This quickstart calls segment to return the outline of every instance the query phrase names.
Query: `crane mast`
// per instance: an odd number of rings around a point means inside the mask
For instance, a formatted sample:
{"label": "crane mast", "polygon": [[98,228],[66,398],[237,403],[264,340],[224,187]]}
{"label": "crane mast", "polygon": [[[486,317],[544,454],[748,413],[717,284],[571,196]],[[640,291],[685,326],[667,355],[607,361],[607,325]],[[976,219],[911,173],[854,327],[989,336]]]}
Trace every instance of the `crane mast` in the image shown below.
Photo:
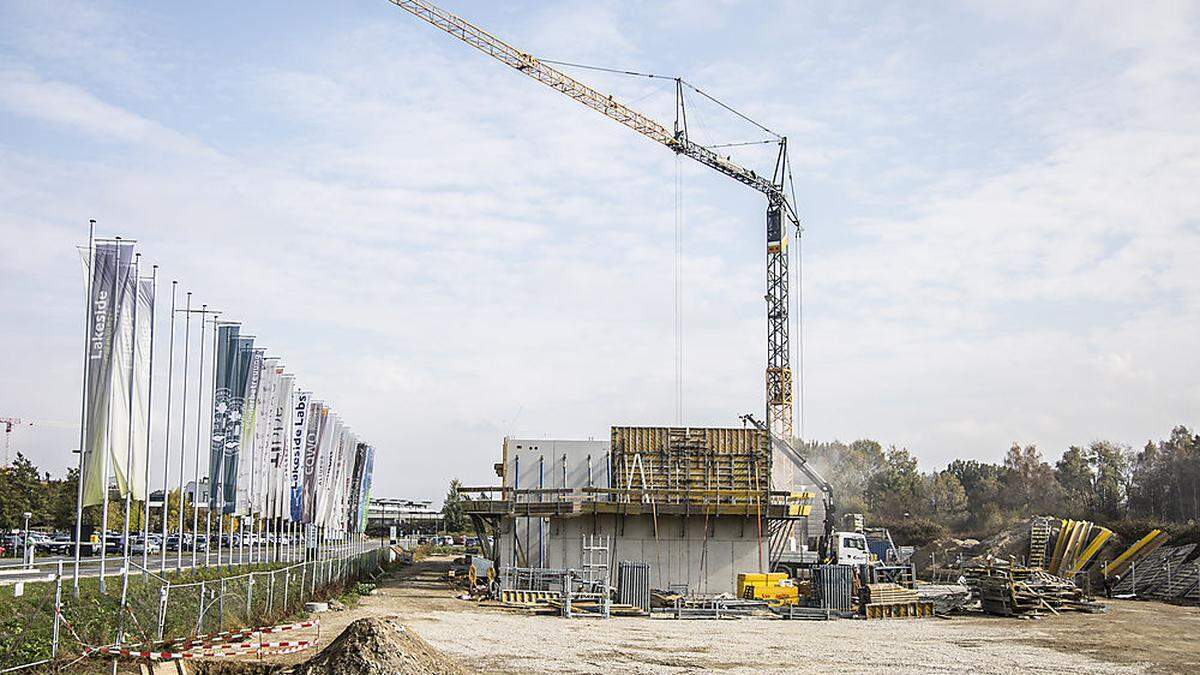
{"label": "crane mast", "polygon": [[[681,116],[682,92],[677,83],[677,119],[673,130],[532,56],[515,48],[471,23],[425,0],[388,0],[398,7],[503,63],[646,137],[764,194],[768,202],[766,216],[767,290],[766,294],[767,326],[766,417],[771,433],[789,443],[793,441],[793,385],[790,361],[787,225],[799,228],[799,220],[794,207],[784,191],[787,163],[787,139],[781,137],[773,175],[769,179],[689,139],[685,116]],[[775,489],[791,489],[793,480],[792,464],[781,456],[773,456],[772,484]]]}

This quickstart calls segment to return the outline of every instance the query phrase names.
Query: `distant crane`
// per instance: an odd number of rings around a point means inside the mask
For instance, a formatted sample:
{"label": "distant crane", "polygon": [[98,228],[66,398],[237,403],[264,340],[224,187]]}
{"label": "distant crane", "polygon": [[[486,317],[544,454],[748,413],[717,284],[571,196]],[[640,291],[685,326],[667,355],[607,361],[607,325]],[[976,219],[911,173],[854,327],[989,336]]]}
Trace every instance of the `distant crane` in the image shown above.
{"label": "distant crane", "polygon": [[[767,313],[766,418],[770,433],[790,444],[793,440],[793,382],[790,361],[788,263],[786,223],[799,230],[800,225],[793,201],[785,190],[785,181],[790,181],[787,138],[761,128],[775,136],[778,149],[773,175],[769,178],[737,164],[708,147],[690,140],[683,102],[683,80],[676,77],[676,121],[673,130],[561,72],[529,54],[520,51],[463,19],[425,0],[389,0],[395,5],[505,64],[684,156],[688,157],[766,195]],[[792,489],[791,462],[777,454],[772,463],[781,470],[772,472],[775,489]],[[732,111],[757,126],[762,127],[737,111]],[[727,108],[723,104],[700,91],[700,94]]]}
{"label": "distant crane", "polygon": [[[15,427],[23,426],[22,419],[13,417],[0,418],[0,423],[5,424],[4,447],[4,458],[3,467],[7,467],[10,463],[10,437]],[[31,427],[33,422],[28,422],[23,424]]]}

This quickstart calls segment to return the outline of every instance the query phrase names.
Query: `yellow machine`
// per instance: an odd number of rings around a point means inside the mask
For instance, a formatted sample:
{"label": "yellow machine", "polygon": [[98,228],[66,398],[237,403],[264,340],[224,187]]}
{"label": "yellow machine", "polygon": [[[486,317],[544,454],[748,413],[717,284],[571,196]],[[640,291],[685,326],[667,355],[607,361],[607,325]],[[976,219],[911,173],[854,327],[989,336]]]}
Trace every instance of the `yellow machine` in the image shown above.
{"label": "yellow machine", "polygon": [[794,605],[798,603],[798,588],[791,582],[787,573],[739,573],[737,577],[737,588],[738,596],[743,599],[750,599],[765,600],[771,604],[782,605]]}

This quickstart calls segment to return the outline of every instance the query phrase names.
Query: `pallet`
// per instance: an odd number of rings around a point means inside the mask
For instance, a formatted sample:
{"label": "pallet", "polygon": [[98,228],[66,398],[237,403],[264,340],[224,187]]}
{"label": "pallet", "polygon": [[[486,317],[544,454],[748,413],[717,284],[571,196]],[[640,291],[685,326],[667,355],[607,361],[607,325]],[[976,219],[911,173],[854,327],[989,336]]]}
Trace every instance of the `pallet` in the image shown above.
{"label": "pallet", "polygon": [[500,594],[500,601],[506,605],[528,607],[547,605],[552,601],[559,600],[562,594],[557,591],[504,589]]}
{"label": "pallet", "polygon": [[864,610],[865,619],[914,618],[927,618],[935,616],[933,602],[924,602],[915,601],[911,602],[891,603],[875,603],[865,605]]}

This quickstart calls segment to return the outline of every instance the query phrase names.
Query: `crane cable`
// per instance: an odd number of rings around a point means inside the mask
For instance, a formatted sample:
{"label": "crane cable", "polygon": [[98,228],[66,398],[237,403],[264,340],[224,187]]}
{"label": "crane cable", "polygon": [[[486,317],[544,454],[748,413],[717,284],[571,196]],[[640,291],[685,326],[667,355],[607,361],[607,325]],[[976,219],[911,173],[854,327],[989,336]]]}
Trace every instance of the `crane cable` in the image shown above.
{"label": "crane cable", "polygon": [[683,264],[684,232],[683,219],[682,156],[677,154],[675,166],[674,235],[674,322],[675,344],[675,374],[676,424],[682,427],[684,415],[684,350],[683,346],[684,336],[683,307]]}
{"label": "crane cable", "polygon": [[542,58],[536,59],[543,63],[629,76],[653,79],[666,79],[678,81],[700,95],[754,126],[774,137],[775,141],[782,139],[781,135],[728,104],[707,93],[688,81],[678,77],[643,72],[625,69],[610,68]]}
{"label": "crane cable", "polygon": [[[797,220],[796,225],[796,243],[794,256],[796,280],[795,307],[796,311],[792,312],[796,337],[795,346],[798,381],[795,385],[797,409],[795,418],[797,421],[798,439],[805,440],[805,383],[804,370],[803,271],[803,228]],[[788,185],[794,208],[798,208],[790,159],[790,153],[785,157]]]}

